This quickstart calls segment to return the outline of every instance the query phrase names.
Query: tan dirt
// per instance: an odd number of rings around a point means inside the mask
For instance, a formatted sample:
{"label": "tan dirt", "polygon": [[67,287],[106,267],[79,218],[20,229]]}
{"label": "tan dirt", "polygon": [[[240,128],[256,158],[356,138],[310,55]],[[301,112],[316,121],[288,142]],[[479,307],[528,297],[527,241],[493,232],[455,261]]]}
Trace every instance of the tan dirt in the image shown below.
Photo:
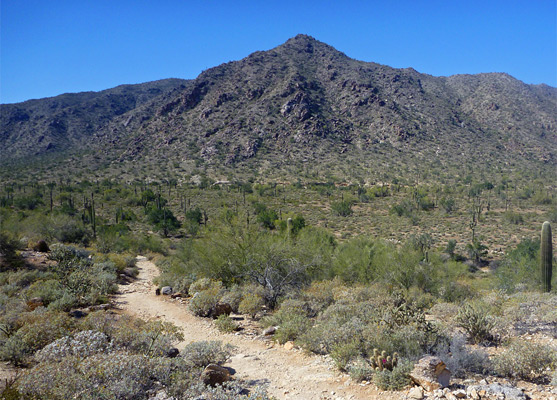
{"label": "tan dirt", "polygon": [[157,267],[145,257],[140,256],[136,259],[140,274],[135,281],[127,285],[121,285],[119,293],[114,300],[116,305],[128,313],[144,319],[159,319],[170,322],[183,329],[184,341],[177,345],[180,349],[192,341],[217,340],[236,346],[236,352],[225,365],[235,371],[235,378],[244,380],[251,384],[262,384],[267,385],[269,393],[278,399],[293,400],[349,400],[369,400],[373,399],[396,400],[405,398],[405,393],[379,391],[372,385],[364,385],[351,381],[347,375],[339,373],[328,359],[323,357],[307,354],[298,349],[287,350],[282,346],[263,340],[259,337],[248,337],[244,335],[219,333],[214,326],[211,320],[194,316],[178,301],[170,299],[166,296],[156,296],[152,281],[159,273]]}

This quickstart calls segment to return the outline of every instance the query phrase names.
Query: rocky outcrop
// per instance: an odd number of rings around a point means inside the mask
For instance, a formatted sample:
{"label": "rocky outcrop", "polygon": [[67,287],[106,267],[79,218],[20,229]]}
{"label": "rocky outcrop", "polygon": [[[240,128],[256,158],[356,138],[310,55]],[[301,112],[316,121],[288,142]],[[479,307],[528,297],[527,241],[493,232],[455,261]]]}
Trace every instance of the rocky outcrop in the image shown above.
{"label": "rocky outcrop", "polygon": [[451,375],[450,371],[446,367],[445,363],[439,358],[435,356],[428,356],[419,360],[417,364],[414,367],[410,374],[410,378],[417,384],[428,391],[432,391],[436,389],[447,387],[450,383]]}

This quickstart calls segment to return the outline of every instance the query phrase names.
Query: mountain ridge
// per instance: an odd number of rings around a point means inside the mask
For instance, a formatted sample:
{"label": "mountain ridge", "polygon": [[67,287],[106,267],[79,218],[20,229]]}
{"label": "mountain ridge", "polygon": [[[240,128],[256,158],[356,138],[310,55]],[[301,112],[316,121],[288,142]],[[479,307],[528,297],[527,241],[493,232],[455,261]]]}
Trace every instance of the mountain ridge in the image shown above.
{"label": "mountain ridge", "polygon": [[[557,143],[557,89],[546,85],[528,85],[505,73],[463,74],[446,77],[436,77],[418,72],[411,68],[397,69],[380,64],[354,60],[330,46],[306,35],[298,35],[273,49],[255,52],[240,60],[226,63],[203,71],[196,79],[165,85],[165,89],[121,113],[114,113],[93,128],[80,148],[111,150],[110,162],[151,164],[163,159],[171,160],[187,172],[203,165],[209,169],[282,169],[312,161],[331,165],[353,163],[364,170],[370,166],[366,159],[377,153],[383,154],[377,159],[384,160],[400,153],[417,161],[437,156],[460,163],[471,163],[492,157],[496,164],[505,165],[510,155],[519,161],[555,164]],[[0,144],[15,135],[2,125]],[[4,158],[10,146],[0,154]]]}

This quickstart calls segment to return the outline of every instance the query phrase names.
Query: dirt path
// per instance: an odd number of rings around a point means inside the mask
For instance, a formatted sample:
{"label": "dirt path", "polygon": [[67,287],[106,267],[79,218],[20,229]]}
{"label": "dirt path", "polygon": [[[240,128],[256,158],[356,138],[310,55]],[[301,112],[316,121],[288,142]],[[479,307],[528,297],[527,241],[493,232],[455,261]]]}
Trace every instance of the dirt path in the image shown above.
{"label": "dirt path", "polygon": [[125,311],[145,319],[158,318],[171,322],[183,329],[185,340],[177,347],[182,348],[191,341],[210,340],[218,340],[236,346],[237,352],[226,365],[236,371],[235,376],[248,382],[267,384],[269,392],[278,399],[321,400],[327,399],[346,400],[374,399],[397,400],[405,396],[377,391],[371,386],[354,383],[347,377],[338,373],[333,366],[322,357],[308,355],[299,350],[287,350],[280,346],[255,338],[248,338],[244,335],[224,334],[217,331],[210,320],[199,318],[188,312],[183,304],[163,296],[155,296],[152,281],[159,273],[157,267],[146,258],[139,256],[137,262],[140,272],[137,280],[130,284],[120,286],[120,294],[115,297],[116,304]]}

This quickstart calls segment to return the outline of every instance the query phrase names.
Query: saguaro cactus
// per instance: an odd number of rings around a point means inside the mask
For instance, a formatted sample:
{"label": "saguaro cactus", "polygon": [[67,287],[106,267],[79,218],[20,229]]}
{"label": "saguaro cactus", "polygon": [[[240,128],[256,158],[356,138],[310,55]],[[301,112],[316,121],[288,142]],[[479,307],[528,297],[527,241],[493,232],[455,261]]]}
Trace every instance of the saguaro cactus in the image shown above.
{"label": "saguaro cactus", "polygon": [[541,254],[540,253],[541,265],[542,287],[544,292],[551,292],[552,264],[552,260],[553,256],[552,249],[552,242],[551,227],[549,222],[545,221],[542,226],[541,237],[541,244],[540,248]]}

